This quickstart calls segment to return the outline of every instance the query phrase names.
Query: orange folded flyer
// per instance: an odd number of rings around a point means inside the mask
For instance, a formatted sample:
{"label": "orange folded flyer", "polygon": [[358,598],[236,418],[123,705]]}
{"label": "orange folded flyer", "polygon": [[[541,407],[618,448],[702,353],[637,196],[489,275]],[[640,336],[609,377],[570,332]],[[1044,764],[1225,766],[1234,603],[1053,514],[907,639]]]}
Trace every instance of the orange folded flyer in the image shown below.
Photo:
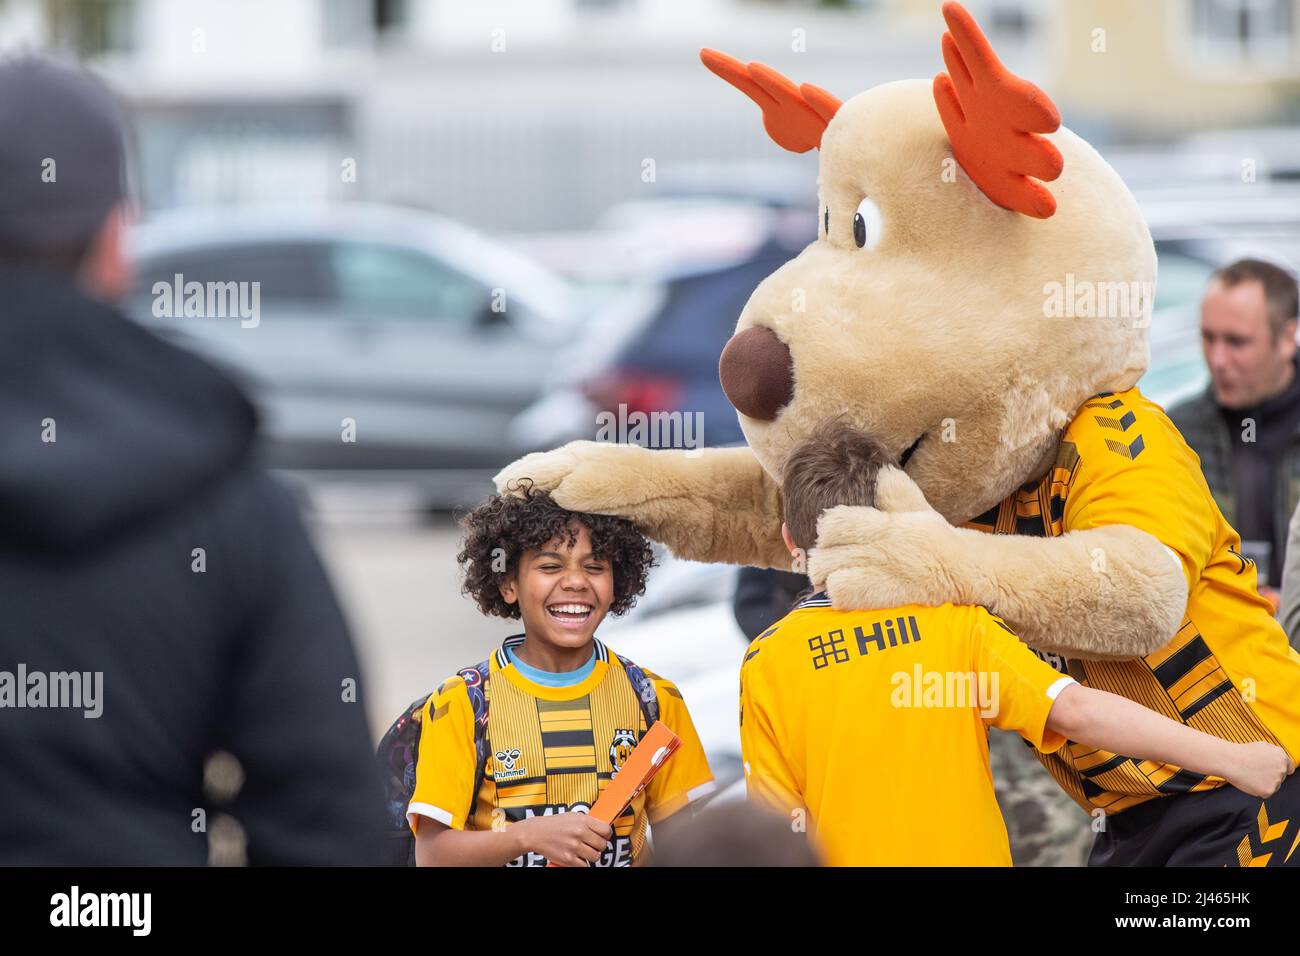
{"label": "orange folded flyer", "polygon": [[[611,825],[651,780],[680,746],[680,738],[661,721],[656,721],[631,753],[615,777],[600,795],[588,813],[593,817]],[[559,866],[549,862],[547,866]]]}

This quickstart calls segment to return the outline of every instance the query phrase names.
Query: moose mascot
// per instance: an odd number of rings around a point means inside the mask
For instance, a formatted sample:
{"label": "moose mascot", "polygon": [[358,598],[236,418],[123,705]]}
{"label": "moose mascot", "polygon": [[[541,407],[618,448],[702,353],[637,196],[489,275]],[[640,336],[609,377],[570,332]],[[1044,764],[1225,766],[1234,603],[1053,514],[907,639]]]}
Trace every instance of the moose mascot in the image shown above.
{"label": "moose mascot", "polygon": [[[1300,661],[1256,588],[1256,572],[1212,499],[1195,457],[1164,411],[1141,394],[1156,271],[1154,245],[1133,196],[1096,150],[1066,128],[1045,92],[1005,69],[970,15],[957,3],[944,4],[943,71],[933,79],[889,82],[842,102],[824,90],[706,49],[703,64],[759,105],[768,135],[788,151],[820,150],[819,238],[755,288],[720,359],[721,382],[738,415],[749,446],[693,453],[582,441],[524,457],[496,476],[501,490],[527,477],[569,509],[624,516],[684,559],[786,568],[779,476],[789,451],[829,418],[838,417],[882,442],[910,478],[870,508],[842,507],[825,512],[806,570],[839,608],[876,608],[910,604],[982,604],[1001,617],[1045,660],[1089,686],[1108,690],[1205,732],[1233,741],[1269,741],[1300,758]],[[1215,778],[1070,743],[1042,760],[1056,784],[1086,812],[1077,828],[1096,832],[1091,864],[1300,865],[1300,786],[1293,775],[1268,802],[1248,797]]]}

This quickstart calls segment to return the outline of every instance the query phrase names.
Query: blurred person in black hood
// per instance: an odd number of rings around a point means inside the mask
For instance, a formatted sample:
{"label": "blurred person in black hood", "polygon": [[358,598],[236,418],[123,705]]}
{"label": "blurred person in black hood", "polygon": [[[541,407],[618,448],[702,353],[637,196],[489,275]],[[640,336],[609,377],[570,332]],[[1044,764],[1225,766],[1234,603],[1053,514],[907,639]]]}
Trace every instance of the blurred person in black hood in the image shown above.
{"label": "blurred person in black hood", "polygon": [[197,865],[209,860],[207,827],[219,811],[204,794],[205,766],[214,752],[234,755],[244,780],[226,810],[243,828],[248,863],[348,864],[369,863],[381,804],[360,693],[358,666],[339,608],[291,498],[251,460],[256,419],[250,404],[231,382],[199,359],[160,341],[113,308],[131,282],[122,247],[126,216],[124,121],[110,93],[86,73],[37,57],[0,61],[0,808],[0,864]]}

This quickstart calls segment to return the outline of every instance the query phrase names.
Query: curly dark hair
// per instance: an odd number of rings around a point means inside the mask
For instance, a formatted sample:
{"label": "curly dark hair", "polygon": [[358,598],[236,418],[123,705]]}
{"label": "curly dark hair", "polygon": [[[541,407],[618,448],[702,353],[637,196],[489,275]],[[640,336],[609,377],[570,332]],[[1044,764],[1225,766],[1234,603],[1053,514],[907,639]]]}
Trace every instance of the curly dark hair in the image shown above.
{"label": "curly dark hair", "polygon": [[[616,616],[629,611],[644,592],[649,569],[656,563],[649,541],[627,519],[565,510],[556,504],[548,492],[537,490],[526,480],[508,494],[493,496],[465,516],[460,523],[464,532],[463,547],[456,559],[465,573],[461,592],[473,599],[483,613],[516,620],[521,616],[519,605],[506,602],[498,586],[518,571],[521,554],[530,549],[539,549],[558,537],[571,546],[576,542],[579,523],[589,531],[594,555],[610,562],[613,576],[613,600],[609,612]],[[494,570],[494,564],[499,568],[504,555],[504,570]]]}

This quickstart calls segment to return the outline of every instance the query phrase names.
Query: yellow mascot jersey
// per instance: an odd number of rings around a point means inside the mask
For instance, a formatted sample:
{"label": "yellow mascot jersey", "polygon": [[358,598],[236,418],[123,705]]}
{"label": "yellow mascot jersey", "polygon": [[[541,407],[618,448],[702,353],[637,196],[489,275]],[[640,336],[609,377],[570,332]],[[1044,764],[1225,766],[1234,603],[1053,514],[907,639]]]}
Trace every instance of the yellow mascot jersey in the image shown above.
{"label": "yellow mascot jersey", "polygon": [[[1055,467],[1039,482],[1027,485],[966,526],[984,531],[1049,536],[1103,526],[1130,525],[1156,537],[1180,562],[1189,586],[1189,602],[1181,626],[1166,646],[1145,658],[1125,661],[1062,660],[1055,655],[1039,655],[1083,684],[1122,695],[1165,716],[1232,742],[1265,741],[1281,745],[1294,760],[1300,758],[1300,660],[1257,589],[1255,565],[1239,553],[1240,539],[1221,514],[1202,475],[1198,459],[1160,407],[1134,389],[1094,397],[1081,408],[1065,432]],[[1221,787],[1224,780],[1071,743],[1043,761],[1060,785],[1086,810],[1117,812],[1159,796]]]}
{"label": "yellow mascot jersey", "polygon": [[[589,809],[647,729],[634,689],[617,657],[597,639],[595,669],[579,683],[568,687],[547,687],[530,681],[510,662],[503,649],[523,644],[521,635],[510,638],[492,657],[487,687],[489,747],[484,779],[476,802],[471,794],[476,763],[473,739],[474,716],[463,678],[456,676],[444,682],[425,704],[417,763],[416,785],[407,815],[414,831],[421,815],[458,829],[481,830],[538,815]],[[641,853],[647,825],[662,820],[712,790],[712,772],[682,697],[674,684],[646,671],[657,692],[661,720],[681,738],[681,747],[614,825],[614,836],[597,866],[628,866]],[[529,852],[508,865],[546,866],[546,857]]]}
{"label": "yellow mascot jersey", "polygon": [[935,609],[913,605],[887,611],[835,611],[825,595],[813,595],[751,644],[741,670],[741,740],[749,794],[807,824],[831,865],[911,866],[1011,865],[1007,834],[995,797],[988,756],[988,725],[1019,732],[1036,747],[1051,751],[1065,740],[1044,728],[1055,697],[1071,681],[1037,658],[1000,620],[981,607],[944,605]]}

